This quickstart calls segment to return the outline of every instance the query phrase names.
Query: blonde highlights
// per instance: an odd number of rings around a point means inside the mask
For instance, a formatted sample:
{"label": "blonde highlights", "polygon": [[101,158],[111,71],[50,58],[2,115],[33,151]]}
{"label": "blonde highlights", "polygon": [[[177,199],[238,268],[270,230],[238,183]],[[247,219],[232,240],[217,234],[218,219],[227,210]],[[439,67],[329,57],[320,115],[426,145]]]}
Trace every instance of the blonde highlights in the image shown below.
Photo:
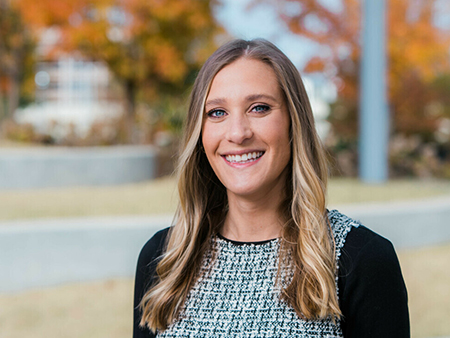
{"label": "blonde highlights", "polygon": [[[287,195],[280,212],[286,222],[283,230],[282,255],[292,255],[294,272],[292,281],[283,291],[282,296],[302,318],[311,319],[340,316],[335,283],[336,264],[334,254],[334,243],[326,212],[326,195],[327,169],[324,152],[315,130],[313,117],[308,98],[297,69],[281,51],[268,41],[258,39],[253,41],[235,40],[219,48],[207,61],[199,72],[192,91],[177,172],[178,180],[179,206],[166,245],[166,250],[156,268],[156,281],[145,294],[140,303],[142,314],[141,325],[147,325],[152,331],[163,330],[175,320],[198,274],[204,253],[209,249],[211,237],[219,232],[228,208],[226,189],[215,175],[202,149],[201,136],[205,101],[214,77],[221,69],[242,57],[258,60],[270,65],[274,71],[284,94],[290,117],[291,161],[286,186]],[[286,261],[281,256],[280,262]]]}

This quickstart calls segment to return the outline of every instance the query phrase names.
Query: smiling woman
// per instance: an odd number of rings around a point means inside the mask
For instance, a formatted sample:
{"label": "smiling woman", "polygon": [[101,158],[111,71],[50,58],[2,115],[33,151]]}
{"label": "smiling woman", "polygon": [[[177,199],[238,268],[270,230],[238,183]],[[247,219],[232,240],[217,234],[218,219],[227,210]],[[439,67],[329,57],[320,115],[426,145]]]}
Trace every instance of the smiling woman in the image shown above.
{"label": "smiling woman", "polygon": [[298,71],[284,54],[272,44],[264,40],[235,40],[219,48],[207,61],[200,71],[193,88],[179,164],[178,183],[180,204],[172,227],[156,234],[143,248],[138,261],[135,286],[134,338],[149,337],[294,337],[409,337],[409,323],[406,290],[396,255],[390,242],[339,212],[326,210],[327,168],[323,149],[316,133],[312,111]]}
{"label": "smiling woman", "polygon": [[[223,68],[214,78],[206,102],[206,115],[204,119],[202,131],[202,142],[208,161],[217,177],[226,188],[229,208],[238,212],[228,213],[220,234],[230,239],[245,241],[256,241],[279,237],[281,226],[277,208],[281,204],[286,181],[287,167],[290,157],[290,144],[289,135],[290,121],[283,95],[274,72],[270,66],[258,60],[242,58]],[[254,200],[259,200],[256,210]],[[262,224],[266,224],[256,232],[254,228],[260,228]],[[245,221],[242,217],[241,212],[245,213]]]}

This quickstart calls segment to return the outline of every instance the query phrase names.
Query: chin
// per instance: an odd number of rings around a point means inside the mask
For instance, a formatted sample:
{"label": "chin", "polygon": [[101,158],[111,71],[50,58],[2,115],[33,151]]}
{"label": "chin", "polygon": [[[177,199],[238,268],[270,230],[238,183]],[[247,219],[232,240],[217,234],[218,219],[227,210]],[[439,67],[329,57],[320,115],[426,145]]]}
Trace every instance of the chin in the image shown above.
{"label": "chin", "polygon": [[259,195],[257,194],[264,195],[264,193],[259,189],[253,186],[244,185],[242,186],[238,186],[230,187],[229,189],[227,188],[228,193],[236,196],[247,197],[253,196],[257,197]]}

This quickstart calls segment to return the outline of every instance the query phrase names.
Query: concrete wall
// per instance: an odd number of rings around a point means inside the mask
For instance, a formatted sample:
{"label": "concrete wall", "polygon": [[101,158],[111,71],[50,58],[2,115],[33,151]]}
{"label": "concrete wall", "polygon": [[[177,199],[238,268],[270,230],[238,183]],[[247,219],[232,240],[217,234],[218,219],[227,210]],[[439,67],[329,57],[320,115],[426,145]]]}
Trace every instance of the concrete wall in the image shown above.
{"label": "concrete wall", "polygon": [[70,220],[17,221],[5,222],[0,225],[0,292],[8,292],[67,283],[106,279],[116,277],[131,277],[134,273],[138,255],[145,242],[158,230],[168,226],[171,222],[172,216],[144,217],[84,218]]}
{"label": "concrete wall", "polygon": [[157,171],[156,150],[150,146],[112,146],[110,147],[88,147],[84,148],[56,147],[16,148],[0,149],[0,189],[25,189],[87,185],[113,185],[148,180],[156,177]]}
{"label": "concrete wall", "polygon": [[[0,292],[8,292],[67,283],[133,276],[138,255],[144,243],[158,230],[171,225],[172,215],[156,217],[151,216],[63,219],[0,222]],[[450,196],[422,201],[338,206],[340,211],[355,219],[359,219],[364,225],[391,240],[397,249],[401,249],[450,242]]]}
{"label": "concrete wall", "polygon": [[363,224],[391,241],[397,249],[410,248],[437,244],[441,243],[450,242],[450,196],[439,197],[422,200],[372,203],[356,205],[347,205],[337,206],[337,209],[355,219],[360,220]]}

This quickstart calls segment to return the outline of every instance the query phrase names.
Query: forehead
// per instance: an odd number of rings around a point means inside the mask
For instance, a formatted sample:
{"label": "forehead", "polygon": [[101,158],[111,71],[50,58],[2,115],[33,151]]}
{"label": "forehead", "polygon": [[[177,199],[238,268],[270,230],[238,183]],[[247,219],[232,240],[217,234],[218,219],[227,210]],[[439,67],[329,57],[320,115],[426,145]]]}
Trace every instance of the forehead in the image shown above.
{"label": "forehead", "polygon": [[269,95],[274,97],[278,100],[282,100],[282,94],[277,77],[271,66],[261,61],[247,58],[241,58],[226,66],[216,74],[211,84],[206,102],[213,100],[222,99],[230,100],[237,99],[253,95]]}

